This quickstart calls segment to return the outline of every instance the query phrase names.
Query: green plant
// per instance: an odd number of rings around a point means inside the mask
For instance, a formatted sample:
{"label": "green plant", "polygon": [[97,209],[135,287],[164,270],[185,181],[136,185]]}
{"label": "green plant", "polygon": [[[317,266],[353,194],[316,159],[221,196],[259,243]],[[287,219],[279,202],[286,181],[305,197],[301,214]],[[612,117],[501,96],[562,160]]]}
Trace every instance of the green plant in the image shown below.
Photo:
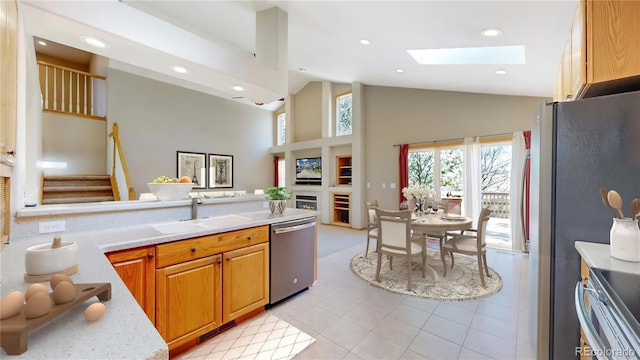
{"label": "green plant", "polygon": [[288,200],[292,198],[293,194],[293,192],[289,191],[287,191],[285,187],[271,187],[264,190],[265,194],[267,195],[267,199],[272,200]]}

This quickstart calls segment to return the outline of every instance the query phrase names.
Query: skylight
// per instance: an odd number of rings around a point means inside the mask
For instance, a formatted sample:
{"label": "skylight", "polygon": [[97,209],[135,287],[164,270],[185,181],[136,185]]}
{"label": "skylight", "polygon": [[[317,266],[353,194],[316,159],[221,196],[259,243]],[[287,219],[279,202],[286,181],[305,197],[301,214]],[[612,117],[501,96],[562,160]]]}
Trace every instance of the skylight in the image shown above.
{"label": "skylight", "polygon": [[479,47],[455,48],[431,49],[424,49],[406,50],[420,65],[436,65],[481,64],[525,64],[525,47],[521,45],[513,46]]}

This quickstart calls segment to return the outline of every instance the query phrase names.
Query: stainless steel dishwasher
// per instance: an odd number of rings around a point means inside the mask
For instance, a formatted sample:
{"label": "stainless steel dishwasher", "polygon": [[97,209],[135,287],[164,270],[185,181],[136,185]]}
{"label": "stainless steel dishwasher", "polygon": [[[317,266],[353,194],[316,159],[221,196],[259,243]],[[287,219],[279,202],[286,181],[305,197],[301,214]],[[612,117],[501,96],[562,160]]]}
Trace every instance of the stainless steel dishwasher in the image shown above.
{"label": "stainless steel dishwasher", "polygon": [[279,223],[271,225],[270,240],[270,305],[278,302],[311,286],[314,280],[314,253],[315,229],[316,223],[314,218],[308,218]]}

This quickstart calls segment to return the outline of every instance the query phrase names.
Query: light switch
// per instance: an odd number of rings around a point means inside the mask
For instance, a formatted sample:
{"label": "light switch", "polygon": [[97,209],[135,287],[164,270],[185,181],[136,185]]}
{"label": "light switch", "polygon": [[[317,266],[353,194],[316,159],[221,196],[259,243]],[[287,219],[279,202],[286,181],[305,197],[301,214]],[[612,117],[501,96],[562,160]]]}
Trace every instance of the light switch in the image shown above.
{"label": "light switch", "polygon": [[396,183],[390,183],[390,188],[392,189],[396,189]]}
{"label": "light switch", "polygon": [[366,184],[366,188],[370,188],[371,186],[370,182],[367,182]]}
{"label": "light switch", "polygon": [[381,185],[382,189],[385,189],[386,187],[386,183],[382,183]]}

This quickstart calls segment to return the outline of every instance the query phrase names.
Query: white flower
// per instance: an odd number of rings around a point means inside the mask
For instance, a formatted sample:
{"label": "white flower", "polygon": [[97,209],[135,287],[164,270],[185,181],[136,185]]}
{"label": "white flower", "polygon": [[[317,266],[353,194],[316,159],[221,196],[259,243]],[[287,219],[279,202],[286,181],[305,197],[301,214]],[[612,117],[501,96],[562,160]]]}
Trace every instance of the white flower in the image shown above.
{"label": "white flower", "polygon": [[413,199],[412,200],[421,202],[432,196],[432,190],[425,185],[419,185],[413,185],[412,186],[403,188],[402,193],[407,200]]}

